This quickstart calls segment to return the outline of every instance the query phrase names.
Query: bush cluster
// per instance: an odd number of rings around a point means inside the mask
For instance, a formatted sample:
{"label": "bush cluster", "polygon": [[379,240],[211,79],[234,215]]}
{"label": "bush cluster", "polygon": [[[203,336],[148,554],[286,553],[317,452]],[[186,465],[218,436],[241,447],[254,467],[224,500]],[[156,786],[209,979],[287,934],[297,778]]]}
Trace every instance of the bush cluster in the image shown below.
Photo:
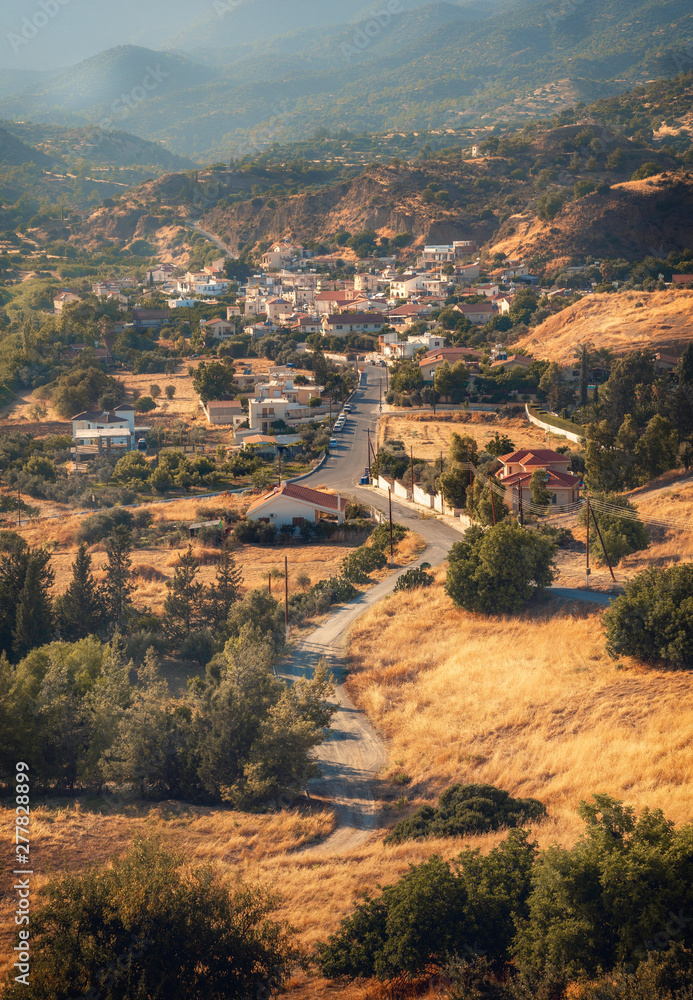
{"label": "bush cluster", "polygon": [[406,819],[398,823],[383,842],[396,844],[411,839],[421,839],[427,837],[450,837],[486,833],[492,830],[522,826],[530,821],[544,818],[546,811],[544,805],[536,799],[516,799],[511,797],[508,792],[490,785],[457,785],[450,786],[440,797],[438,807],[423,806]]}

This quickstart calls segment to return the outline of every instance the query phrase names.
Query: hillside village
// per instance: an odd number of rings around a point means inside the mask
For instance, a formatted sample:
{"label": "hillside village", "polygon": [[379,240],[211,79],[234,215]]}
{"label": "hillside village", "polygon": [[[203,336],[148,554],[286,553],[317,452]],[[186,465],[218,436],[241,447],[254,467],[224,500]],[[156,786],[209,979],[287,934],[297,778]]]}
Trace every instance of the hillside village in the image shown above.
{"label": "hillside village", "polygon": [[[16,887],[0,890],[0,971],[7,1000],[291,997],[295,1000],[690,1000],[693,988],[693,769],[690,753],[693,699],[693,277],[691,73],[560,110],[547,122],[464,128],[464,145],[446,147],[444,129],[367,137],[329,134],[194,168],[163,149],[151,172],[121,161],[124,147],[154,158],[153,143],[81,128],[15,123],[0,215],[0,756],[0,828],[31,886],[30,937],[18,937]],[[206,87],[214,74],[170,53],[171,64]],[[101,176],[74,157],[95,145]],[[55,179],[75,193],[70,206],[53,196]],[[439,4],[443,29],[466,15]],[[19,135],[42,155],[22,163]],[[48,194],[28,196],[44,169]]]}

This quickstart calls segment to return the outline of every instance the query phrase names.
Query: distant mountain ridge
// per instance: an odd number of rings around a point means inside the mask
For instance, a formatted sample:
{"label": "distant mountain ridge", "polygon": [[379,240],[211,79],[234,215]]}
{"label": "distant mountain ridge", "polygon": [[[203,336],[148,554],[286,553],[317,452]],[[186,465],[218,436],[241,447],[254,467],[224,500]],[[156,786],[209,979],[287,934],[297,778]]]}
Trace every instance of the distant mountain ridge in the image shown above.
{"label": "distant mountain ridge", "polygon": [[[610,96],[646,79],[675,75],[693,48],[693,22],[689,0],[585,0],[557,5],[556,0],[473,0],[457,3],[422,0],[385,0],[371,8],[350,0],[340,9],[340,24],[335,24],[334,6],[323,4],[322,14],[309,15],[322,6],[317,0],[297,0],[289,6],[282,0],[218,0],[225,8],[208,7],[198,30],[171,35],[171,41],[194,51],[205,64],[178,52],[161,52],[130,46],[115,48],[0,102],[0,118],[83,124],[117,118],[109,127],[121,127],[144,138],[159,140],[176,152],[210,160],[255,153],[275,142],[307,137],[322,128],[345,127],[357,132],[451,128],[523,119],[536,114],[532,96],[535,90],[564,80],[585,94]],[[389,2],[395,16],[372,16]],[[279,34],[291,22],[291,32]]]}

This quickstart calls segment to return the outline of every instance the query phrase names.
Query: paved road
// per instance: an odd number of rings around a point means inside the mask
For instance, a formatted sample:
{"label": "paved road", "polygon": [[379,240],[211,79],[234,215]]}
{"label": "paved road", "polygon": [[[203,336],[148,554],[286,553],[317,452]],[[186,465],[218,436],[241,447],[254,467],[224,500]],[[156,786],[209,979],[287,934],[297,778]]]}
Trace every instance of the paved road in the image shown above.
{"label": "paved road", "polygon": [[[313,851],[333,855],[360,845],[377,826],[377,812],[372,789],[373,782],[388,760],[386,746],[363,714],[354,707],[343,686],[347,635],[350,627],[362,613],[393,590],[401,570],[349,604],[335,611],[326,622],[298,646],[280,672],[288,678],[310,674],[321,658],[327,659],[337,681],[336,696],[337,711],[333,719],[331,737],[315,752],[324,775],[310,787],[313,791],[331,800],[337,808],[339,825],[335,832]],[[368,365],[369,386],[358,391],[352,402],[355,410],[348,420],[344,431],[337,435],[339,443],[320,470],[303,480],[302,484],[331,487],[354,495],[365,503],[387,512],[388,499],[358,485],[367,463],[369,429],[375,444],[380,399],[379,382],[382,377],[384,390],[384,369]],[[452,544],[461,538],[459,531],[444,522],[430,517],[424,518],[410,507],[393,500],[393,518],[425,538],[427,546],[415,566],[425,561],[434,566],[444,561]],[[606,604],[610,601],[608,595],[556,588],[556,596]]]}

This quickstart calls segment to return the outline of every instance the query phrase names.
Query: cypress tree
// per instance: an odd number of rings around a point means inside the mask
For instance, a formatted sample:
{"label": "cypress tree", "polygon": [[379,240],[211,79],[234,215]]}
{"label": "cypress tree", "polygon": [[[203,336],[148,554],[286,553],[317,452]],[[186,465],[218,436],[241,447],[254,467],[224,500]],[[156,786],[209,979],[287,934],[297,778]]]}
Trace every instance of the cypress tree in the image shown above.
{"label": "cypress tree", "polygon": [[41,550],[35,550],[28,553],[25,579],[18,601],[15,627],[13,635],[13,652],[15,660],[19,661],[34,648],[50,642],[53,636],[53,619],[52,604],[49,592],[54,580],[54,574],[50,566],[50,554]]}
{"label": "cypress tree", "polygon": [[55,601],[56,619],[62,640],[77,641],[97,632],[104,624],[106,613],[104,596],[91,573],[91,556],[88,554],[86,544],[82,543],[79,547],[75,561],[72,567],[73,575],[71,583],[65,593]]}
{"label": "cypress tree", "polygon": [[107,609],[112,625],[118,627],[122,625],[131,607],[131,594],[133,589],[130,553],[132,549],[131,540],[131,533],[127,527],[118,525],[106,542],[108,559],[105,589]]}

